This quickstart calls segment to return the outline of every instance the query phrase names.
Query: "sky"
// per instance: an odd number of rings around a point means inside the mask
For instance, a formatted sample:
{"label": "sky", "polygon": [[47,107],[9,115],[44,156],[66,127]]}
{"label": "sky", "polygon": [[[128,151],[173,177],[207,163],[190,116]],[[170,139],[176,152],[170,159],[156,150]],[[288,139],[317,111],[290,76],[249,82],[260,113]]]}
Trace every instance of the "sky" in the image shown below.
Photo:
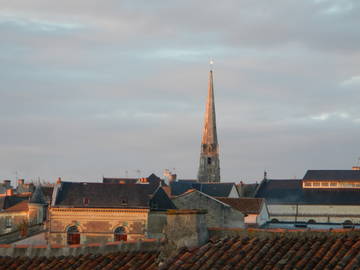
{"label": "sky", "polygon": [[210,59],[214,59],[214,84],[222,181],[247,182],[261,181],[265,169],[269,178],[302,178],[307,169],[348,169],[357,164],[360,153],[360,28],[360,0],[288,0],[170,1],[66,0],[60,1],[38,0],[0,0],[0,179],[17,179],[54,181],[61,176],[63,180],[82,181],[100,181],[103,177],[132,177],[147,176],[154,173],[161,177],[164,169],[169,169],[183,179],[196,178],[199,160],[201,135],[204,116]]}

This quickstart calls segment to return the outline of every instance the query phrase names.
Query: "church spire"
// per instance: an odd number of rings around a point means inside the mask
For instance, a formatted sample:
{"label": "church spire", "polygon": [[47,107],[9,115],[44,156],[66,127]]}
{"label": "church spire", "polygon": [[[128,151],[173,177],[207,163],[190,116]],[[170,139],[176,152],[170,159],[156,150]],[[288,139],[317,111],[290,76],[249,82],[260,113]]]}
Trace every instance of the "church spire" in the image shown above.
{"label": "church spire", "polygon": [[198,176],[198,180],[201,182],[220,182],[220,175],[219,154],[217,137],[216,122],[215,105],[214,96],[213,73],[212,68],[209,73],[208,92],[208,96],[207,100],[203,131],[201,145],[200,163],[199,167]]}

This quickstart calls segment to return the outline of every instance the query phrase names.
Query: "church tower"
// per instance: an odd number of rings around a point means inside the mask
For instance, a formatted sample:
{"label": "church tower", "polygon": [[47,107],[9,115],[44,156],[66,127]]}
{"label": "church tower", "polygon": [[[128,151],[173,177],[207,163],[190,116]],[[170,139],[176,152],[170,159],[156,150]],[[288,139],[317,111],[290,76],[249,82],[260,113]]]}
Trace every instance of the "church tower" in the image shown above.
{"label": "church tower", "polygon": [[201,145],[200,163],[198,173],[198,182],[220,182],[220,172],[219,153],[219,149],[217,137],[216,122],[215,108],[214,95],[213,76],[213,72],[211,69],[209,75],[208,89],[208,93],[205,116]]}

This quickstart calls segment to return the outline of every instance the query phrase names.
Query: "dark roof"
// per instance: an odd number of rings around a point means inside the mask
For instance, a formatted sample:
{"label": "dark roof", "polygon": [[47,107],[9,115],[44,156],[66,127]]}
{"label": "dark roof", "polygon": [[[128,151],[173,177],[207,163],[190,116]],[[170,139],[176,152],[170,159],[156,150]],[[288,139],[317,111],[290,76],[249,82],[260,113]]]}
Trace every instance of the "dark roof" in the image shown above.
{"label": "dark roof", "polygon": [[308,170],[305,175],[303,179],[306,180],[331,180],[350,181],[359,180],[360,182],[360,170]]}
{"label": "dark roof", "polygon": [[0,199],[0,210],[4,210],[9,208],[23,201],[27,201],[29,200],[29,196],[24,196],[14,195],[12,196],[1,196]]}
{"label": "dark roof", "polygon": [[46,204],[46,202],[44,194],[41,186],[39,185],[37,186],[36,187],[34,192],[33,192],[29,202],[31,203],[42,204]]}
{"label": "dark roof", "polygon": [[147,252],[120,252],[103,255],[95,254],[89,254],[77,256],[76,257],[72,256],[50,257],[52,258],[38,257],[33,258],[27,257],[0,257],[1,269],[81,269],[85,270],[102,269],[109,269],[150,270],[154,270],[158,269],[158,262],[155,260],[158,258],[159,252]]}
{"label": "dark roof", "polygon": [[234,183],[210,183],[188,182],[181,182],[175,181],[177,182],[172,182],[170,183],[171,193],[172,196],[178,196],[191,189],[195,189],[200,191],[210,196],[217,197],[228,197],[232,189],[235,185]]}
{"label": "dark roof", "polygon": [[319,189],[312,188],[302,189],[302,180],[298,179],[282,180],[275,180],[269,179],[262,182],[255,196],[258,198],[265,198],[268,204],[284,203],[301,204],[309,204],[326,205],[330,204],[337,205],[356,205],[360,204],[360,189],[346,189],[342,188],[336,189],[331,188],[327,189],[323,188]]}
{"label": "dark roof", "polygon": [[187,270],[200,269],[204,270],[221,269],[310,269],[314,270],[331,269],[360,269],[359,250],[360,244],[360,240],[359,236],[348,236],[338,237],[330,235],[315,236],[311,235],[300,237],[291,237],[279,234],[275,237],[258,238],[253,236],[247,237],[228,238],[219,240],[213,240],[200,247],[189,249],[185,248],[179,251],[176,255],[171,257],[160,269],[178,269]]}
{"label": "dark roof", "polygon": [[[118,184],[96,183],[62,182],[56,198],[55,207],[84,207],[125,208],[145,208],[168,209],[176,208],[166,194],[161,188],[154,190],[153,186],[144,184],[145,185],[137,184]],[[152,205],[156,205],[156,207],[149,207]]]}
{"label": "dark roof", "polygon": [[[103,177],[103,183],[112,184],[140,184],[144,185],[144,183],[140,183],[140,179],[142,178],[113,178]],[[148,185],[151,185],[155,191],[159,186],[163,186],[165,184],[164,183],[159,177],[154,174],[152,174],[148,177],[144,178],[141,179],[146,179],[148,183]]]}
{"label": "dark roof", "polygon": [[54,188],[53,186],[42,186],[42,189],[46,203],[49,204],[51,203],[51,200]]}
{"label": "dark roof", "polygon": [[215,198],[223,202],[240,211],[241,213],[246,214],[259,214],[261,210],[261,207],[263,203],[263,199],[261,198],[231,198],[217,197]]}

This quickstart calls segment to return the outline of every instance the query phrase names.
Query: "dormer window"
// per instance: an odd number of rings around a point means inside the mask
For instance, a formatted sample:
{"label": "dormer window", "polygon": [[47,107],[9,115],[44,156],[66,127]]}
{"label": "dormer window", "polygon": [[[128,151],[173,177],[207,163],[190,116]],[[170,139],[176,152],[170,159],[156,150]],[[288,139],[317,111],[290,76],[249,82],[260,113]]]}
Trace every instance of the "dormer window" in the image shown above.
{"label": "dormer window", "polygon": [[122,198],[121,201],[122,206],[123,205],[127,205],[128,204],[128,200],[126,198]]}
{"label": "dormer window", "polygon": [[88,199],[90,198],[83,198],[83,205],[87,205],[86,206],[88,205],[90,200]]}

